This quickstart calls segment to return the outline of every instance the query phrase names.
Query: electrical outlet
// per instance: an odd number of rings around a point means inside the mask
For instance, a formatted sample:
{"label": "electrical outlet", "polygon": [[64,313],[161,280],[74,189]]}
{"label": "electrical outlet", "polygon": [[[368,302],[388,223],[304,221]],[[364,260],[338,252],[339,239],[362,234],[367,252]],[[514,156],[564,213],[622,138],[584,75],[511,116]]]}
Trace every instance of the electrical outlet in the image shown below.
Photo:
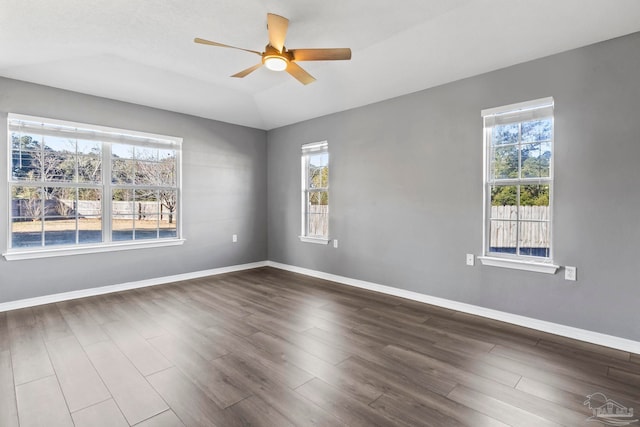
{"label": "electrical outlet", "polygon": [[232,242],[235,243],[239,240],[238,239],[237,234],[233,234],[232,237]]}
{"label": "electrical outlet", "polygon": [[337,239],[333,239],[333,246],[334,248],[338,248],[338,241]]}
{"label": "electrical outlet", "polygon": [[474,254],[466,254],[466,265],[469,266],[474,266],[475,262],[475,259]]}
{"label": "electrical outlet", "polygon": [[565,266],[565,280],[574,281],[578,280],[577,279],[577,268],[574,266]]}

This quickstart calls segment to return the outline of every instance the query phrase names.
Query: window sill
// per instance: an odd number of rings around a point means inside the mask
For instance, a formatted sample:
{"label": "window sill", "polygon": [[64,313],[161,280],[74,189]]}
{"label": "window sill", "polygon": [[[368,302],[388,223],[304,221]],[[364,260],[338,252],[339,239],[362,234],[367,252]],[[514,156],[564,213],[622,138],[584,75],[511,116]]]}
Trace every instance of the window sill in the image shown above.
{"label": "window sill", "polygon": [[78,255],[86,254],[118,251],[173,246],[182,245],[186,239],[162,239],[164,240],[138,242],[114,243],[96,245],[78,246],[71,247],[24,250],[9,251],[1,255],[8,261],[31,259]]}
{"label": "window sill", "polygon": [[555,274],[559,267],[560,266],[550,263],[510,259],[485,256],[480,256],[479,259],[483,265],[530,271],[548,274]]}
{"label": "window sill", "polygon": [[300,241],[303,242],[310,243],[327,245],[328,244],[330,240],[328,239],[322,238],[318,238],[303,236],[299,236]]}

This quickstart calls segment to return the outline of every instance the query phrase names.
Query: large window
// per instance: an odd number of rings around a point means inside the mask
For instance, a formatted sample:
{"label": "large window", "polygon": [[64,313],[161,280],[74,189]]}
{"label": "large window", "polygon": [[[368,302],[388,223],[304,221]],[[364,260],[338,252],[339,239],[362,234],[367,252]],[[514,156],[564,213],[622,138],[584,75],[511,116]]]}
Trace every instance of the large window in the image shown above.
{"label": "large window", "polygon": [[8,173],[10,204],[9,224],[10,234],[8,254],[22,252],[37,253],[54,249],[120,246],[124,243],[163,242],[179,239],[180,195],[179,183],[181,139],[143,133],[20,115],[10,114],[8,119],[10,167]]}
{"label": "large window", "polygon": [[552,226],[553,156],[554,126],[553,119],[553,98],[539,100],[495,108],[483,111],[485,151],[485,234],[484,254],[493,257],[502,257],[518,260],[551,262],[552,256]]}
{"label": "large window", "polygon": [[315,143],[302,145],[302,221],[301,240],[316,243],[328,243],[329,201],[329,163],[328,142]]}

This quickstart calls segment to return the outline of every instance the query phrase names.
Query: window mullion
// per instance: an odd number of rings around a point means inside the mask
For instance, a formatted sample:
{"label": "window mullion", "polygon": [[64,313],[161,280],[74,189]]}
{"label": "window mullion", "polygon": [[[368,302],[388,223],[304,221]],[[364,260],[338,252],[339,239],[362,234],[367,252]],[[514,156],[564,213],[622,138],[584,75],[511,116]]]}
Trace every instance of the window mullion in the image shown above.
{"label": "window mullion", "polygon": [[112,184],[111,179],[112,173],[111,160],[112,156],[111,143],[103,142],[102,145],[102,161],[103,165],[102,170],[102,237],[104,242],[112,242]]}
{"label": "window mullion", "polygon": [[46,207],[45,190],[45,184],[41,183],[39,188],[40,204],[41,208],[40,209],[40,218],[41,240],[41,246],[46,246],[45,233],[45,211]]}
{"label": "window mullion", "polygon": [[521,209],[520,210],[521,189],[521,185],[517,185],[516,211],[516,255],[521,256],[520,247],[520,215]]}
{"label": "window mullion", "polygon": [[521,254],[520,238],[521,230],[521,194],[522,170],[522,123],[518,123],[518,141],[517,145],[518,163],[518,179],[517,192],[516,215],[516,253],[519,257]]}

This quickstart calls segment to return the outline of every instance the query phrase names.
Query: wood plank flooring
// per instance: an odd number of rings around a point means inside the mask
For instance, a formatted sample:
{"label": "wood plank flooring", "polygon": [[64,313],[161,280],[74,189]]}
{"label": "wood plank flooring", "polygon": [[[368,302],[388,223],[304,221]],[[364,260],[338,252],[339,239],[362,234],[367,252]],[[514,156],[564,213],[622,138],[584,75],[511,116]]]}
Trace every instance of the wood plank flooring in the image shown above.
{"label": "wood plank flooring", "polygon": [[0,427],[55,426],[275,426],[578,426],[599,424],[586,421],[593,413],[583,403],[591,393],[601,392],[613,400],[640,413],[640,356],[576,341],[454,311],[350,287],[271,268],[258,269],[0,313]]}

